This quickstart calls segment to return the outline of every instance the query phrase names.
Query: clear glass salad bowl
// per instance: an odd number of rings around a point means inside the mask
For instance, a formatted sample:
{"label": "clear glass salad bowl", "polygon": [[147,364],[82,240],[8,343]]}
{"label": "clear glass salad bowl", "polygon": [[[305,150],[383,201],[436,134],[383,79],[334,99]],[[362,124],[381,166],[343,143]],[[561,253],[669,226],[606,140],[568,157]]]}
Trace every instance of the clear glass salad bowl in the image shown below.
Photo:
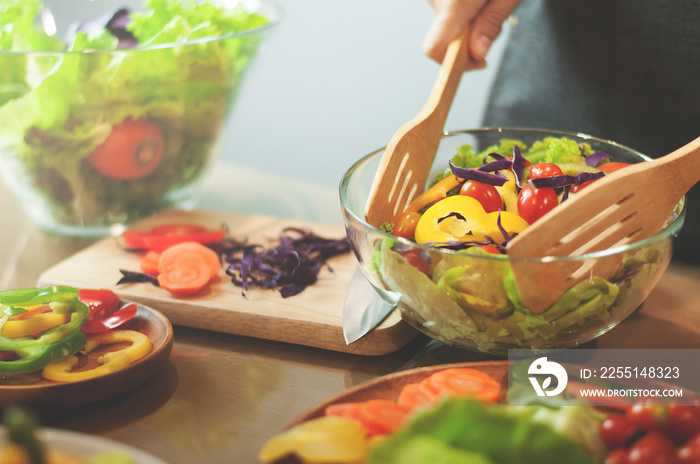
{"label": "clear glass salad bowl", "polygon": [[120,232],[127,224],[166,208],[193,208],[206,175],[218,152],[218,143],[243,78],[270,29],[281,20],[280,10],[265,0],[241,3],[174,1],[122,0],[132,8],[120,12],[113,1],[72,1],[69,9],[62,1],[9,0],[0,7],[0,161],[4,178],[29,217],[41,228],[64,235],[97,236]]}
{"label": "clear glass salad bowl", "polygon": [[[620,264],[612,274],[604,277],[591,275],[569,290],[552,307],[537,315],[522,305],[510,266],[514,259],[504,254],[491,254],[477,247],[459,251],[419,244],[376,228],[365,221],[364,207],[384,149],[380,149],[362,158],[349,168],[340,183],[340,198],[348,238],[365,275],[378,292],[388,301],[397,301],[403,319],[418,330],[432,338],[450,345],[504,356],[508,349],[550,349],[576,346],[596,338],[616,326],[643,303],[668,265],[672,254],[672,239],[681,227],[685,216],[684,199],[680,202],[662,230],[645,240],[595,253],[564,258],[523,258],[546,277],[549,267],[565,261],[591,262],[601,260],[617,260]],[[470,145],[479,152],[499,143],[503,139],[515,139],[529,145],[546,137],[566,137],[610,154],[615,161],[630,163],[648,161],[647,157],[631,149],[612,142],[580,134],[521,128],[486,128],[446,133],[441,142],[430,178],[444,171],[459,146]]]}

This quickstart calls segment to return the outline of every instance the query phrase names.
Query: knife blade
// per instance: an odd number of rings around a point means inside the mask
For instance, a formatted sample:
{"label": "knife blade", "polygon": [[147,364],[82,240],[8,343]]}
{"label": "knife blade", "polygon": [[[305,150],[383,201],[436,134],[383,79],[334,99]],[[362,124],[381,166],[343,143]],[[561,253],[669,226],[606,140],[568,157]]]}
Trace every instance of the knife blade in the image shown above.
{"label": "knife blade", "polygon": [[344,337],[347,345],[355,342],[364,336],[380,324],[394,309],[400,296],[393,292],[388,292],[387,296],[391,301],[386,301],[374,288],[367,279],[359,266],[354,273],[349,286],[343,312],[342,324]]}

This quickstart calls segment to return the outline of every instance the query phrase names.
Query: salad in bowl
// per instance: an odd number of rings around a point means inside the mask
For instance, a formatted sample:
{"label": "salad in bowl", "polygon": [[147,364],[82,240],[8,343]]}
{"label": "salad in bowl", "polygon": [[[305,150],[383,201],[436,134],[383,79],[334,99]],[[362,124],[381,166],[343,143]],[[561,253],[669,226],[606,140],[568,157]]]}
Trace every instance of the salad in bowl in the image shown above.
{"label": "salad in bowl", "polygon": [[[575,346],[591,340],[608,331],[633,312],[646,298],[670,262],[673,237],[683,224],[685,211],[682,199],[660,232],[644,240],[594,253],[568,257],[513,258],[508,255],[508,242],[537,220],[546,220],[545,214],[598,179],[630,164],[647,161],[647,157],[631,149],[612,142],[581,134],[531,129],[486,129],[446,133],[441,142],[430,182],[426,189],[390,222],[374,227],[365,220],[364,209],[383,149],[376,151],[358,161],[348,171],[341,182],[340,194],[348,238],[365,274],[384,299],[397,302],[403,318],[420,331],[444,343],[502,355],[512,348],[546,349]],[[516,260],[532,263],[542,288],[546,292],[548,277],[562,261],[594,262],[604,259],[619,263],[609,275],[586,275],[553,303],[544,308],[529,308],[522,302],[512,268]]]}
{"label": "salad in bowl", "polygon": [[[148,0],[137,8],[119,8],[112,2],[90,2],[84,6],[56,4],[52,15],[48,0],[8,0],[0,3],[0,160],[5,180],[31,219],[42,228],[63,234],[99,236],[168,207],[193,208],[202,181],[217,152],[220,135],[244,76],[269,29],[280,19],[278,10],[263,1],[251,4],[185,0]],[[102,16],[86,19],[87,9],[103,8]]]}

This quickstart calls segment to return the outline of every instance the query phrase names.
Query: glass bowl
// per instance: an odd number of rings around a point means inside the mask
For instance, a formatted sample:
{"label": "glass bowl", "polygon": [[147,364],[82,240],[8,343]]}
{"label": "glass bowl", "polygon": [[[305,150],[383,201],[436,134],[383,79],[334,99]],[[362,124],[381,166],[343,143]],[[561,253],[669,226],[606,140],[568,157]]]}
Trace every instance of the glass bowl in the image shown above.
{"label": "glass bowl", "polygon": [[[347,235],[364,274],[379,293],[388,301],[397,301],[403,319],[422,333],[446,344],[503,356],[509,349],[551,349],[577,346],[603,334],[622,321],[644,302],[671,260],[673,237],[682,226],[686,214],[683,198],[661,231],[644,240],[595,253],[564,258],[519,258],[524,265],[531,265],[544,275],[558,271],[555,266],[604,260],[617,260],[620,264],[606,277],[591,275],[572,288],[546,311],[536,315],[523,305],[519,297],[511,266],[515,259],[504,255],[486,253],[476,248],[458,251],[417,244],[374,227],[365,221],[364,208],[384,149],[379,149],[354,163],[343,177],[340,186],[340,198]],[[470,145],[478,152],[498,143],[502,139],[517,139],[528,145],[545,137],[567,137],[613,155],[613,160],[630,163],[649,161],[647,157],[631,149],[612,142],[581,134],[521,128],[485,128],[446,133],[441,141],[430,178],[447,167],[448,162],[462,145]]]}
{"label": "glass bowl", "polygon": [[[32,30],[25,16],[4,29],[21,32],[3,35],[3,22],[0,18],[0,161],[4,178],[29,217],[41,228],[66,235],[95,236],[118,233],[131,222],[170,207],[189,209],[196,205],[203,181],[217,153],[220,137],[242,80],[270,29],[280,21],[280,10],[265,1],[242,3],[230,2],[217,13],[182,8],[182,16],[199,17],[197,27],[180,18],[164,23],[156,14],[143,21],[142,34],[152,38],[132,48],[124,48],[130,39],[117,39],[121,22],[149,10],[137,0],[129,15],[113,16],[114,2],[102,0],[86,2],[81,6],[72,1],[69,9],[61,2],[46,0],[30,13],[37,13],[36,29]],[[111,16],[116,33],[105,32],[104,24]],[[14,2],[31,10],[36,2]],[[76,26],[87,33],[75,34]],[[235,19],[227,24],[222,16]],[[151,2],[163,6],[168,2]]]}

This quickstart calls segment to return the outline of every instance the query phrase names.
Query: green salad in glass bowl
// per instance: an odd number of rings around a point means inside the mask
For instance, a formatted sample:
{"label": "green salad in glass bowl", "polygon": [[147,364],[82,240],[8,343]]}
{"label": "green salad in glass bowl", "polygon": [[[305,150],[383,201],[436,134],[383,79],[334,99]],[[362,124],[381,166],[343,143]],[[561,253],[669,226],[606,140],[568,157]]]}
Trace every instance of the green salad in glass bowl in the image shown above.
{"label": "green salad in glass bowl", "polygon": [[[547,219],[544,214],[600,178],[631,164],[650,160],[642,154],[616,143],[581,134],[522,128],[489,128],[446,133],[442,138],[428,187],[391,221],[375,228],[365,220],[365,205],[384,149],[371,153],[352,165],[341,181],[340,196],[348,238],[366,277],[387,301],[397,301],[403,319],[422,332],[443,343],[501,355],[514,348],[546,349],[577,346],[605,333],[631,314],[647,297],[670,262],[674,237],[686,217],[683,198],[660,232],[643,240],[589,254],[566,257],[513,258],[508,256],[508,242],[535,221]],[[602,275],[591,272],[575,279],[563,295],[541,309],[524,305],[513,270],[517,260],[518,272],[532,268],[546,301],[548,281],[562,281],[558,273],[573,263],[585,270],[602,261],[617,263]]]}
{"label": "green salad in glass bowl", "polygon": [[[115,2],[95,1],[82,8],[73,2],[69,11],[59,2],[51,9],[39,0],[7,0],[0,3],[0,158],[4,178],[32,220],[45,230],[74,235],[102,235],[113,232],[138,219],[168,207],[193,208],[203,178],[216,155],[220,136],[243,78],[269,29],[280,20],[280,13],[272,4],[183,0],[147,0],[139,7],[114,9]],[[85,18],[88,7],[101,9],[100,16]],[[67,16],[65,25],[54,19]]]}

